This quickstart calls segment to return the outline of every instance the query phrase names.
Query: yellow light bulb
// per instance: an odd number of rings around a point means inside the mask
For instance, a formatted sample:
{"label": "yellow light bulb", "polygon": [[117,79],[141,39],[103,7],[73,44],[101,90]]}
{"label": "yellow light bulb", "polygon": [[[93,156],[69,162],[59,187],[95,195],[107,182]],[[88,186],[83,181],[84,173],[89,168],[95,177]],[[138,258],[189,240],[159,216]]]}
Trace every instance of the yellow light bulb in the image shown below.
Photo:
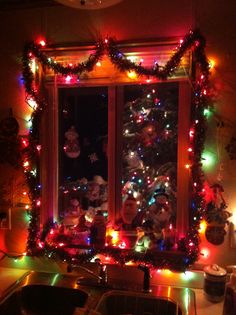
{"label": "yellow light bulb", "polygon": [[214,59],[210,58],[209,61],[209,68],[212,69],[215,67],[216,63],[216,61]]}
{"label": "yellow light bulb", "polygon": [[132,79],[136,79],[137,77],[137,73],[134,71],[128,71],[127,74],[128,78]]}
{"label": "yellow light bulb", "polygon": [[207,222],[203,220],[203,221],[200,222],[200,227],[198,231],[199,231],[199,233],[203,234],[203,232],[204,234],[207,226]]}

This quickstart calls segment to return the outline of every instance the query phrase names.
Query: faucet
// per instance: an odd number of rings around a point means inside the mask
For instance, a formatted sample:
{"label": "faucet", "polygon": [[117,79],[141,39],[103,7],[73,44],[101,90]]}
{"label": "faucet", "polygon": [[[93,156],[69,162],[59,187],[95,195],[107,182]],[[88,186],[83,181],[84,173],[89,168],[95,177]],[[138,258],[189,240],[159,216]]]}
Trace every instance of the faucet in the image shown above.
{"label": "faucet", "polygon": [[143,283],[143,292],[147,293],[150,292],[151,292],[150,285],[150,271],[149,267],[143,264],[140,264],[138,267],[138,269],[144,272]]}
{"label": "faucet", "polygon": [[[107,272],[107,270],[106,265],[104,265],[100,262],[101,261],[96,259],[95,262],[97,263],[98,267],[98,274],[83,266],[79,265],[74,265],[70,263],[67,266],[67,272],[69,273],[73,271],[73,268],[78,268],[86,272],[92,276],[97,279],[97,284],[104,285],[106,285],[108,281]],[[81,280],[77,281],[80,282],[80,281]]]}

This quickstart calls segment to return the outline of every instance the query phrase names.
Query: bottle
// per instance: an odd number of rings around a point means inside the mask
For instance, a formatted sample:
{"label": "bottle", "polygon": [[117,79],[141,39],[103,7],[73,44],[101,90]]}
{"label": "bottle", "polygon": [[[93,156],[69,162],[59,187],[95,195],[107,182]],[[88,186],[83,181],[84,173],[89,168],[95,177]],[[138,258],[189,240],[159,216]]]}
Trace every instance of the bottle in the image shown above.
{"label": "bottle", "polygon": [[101,210],[98,210],[95,216],[94,217],[91,228],[90,229],[91,232],[90,237],[90,241],[94,248],[100,249],[104,247],[105,246],[106,230],[106,226],[105,219]]}
{"label": "bottle", "polygon": [[236,267],[233,267],[233,270],[228,283],[226,284],[225,295],[223,310],[223,315],[235,315],[236,313]]}

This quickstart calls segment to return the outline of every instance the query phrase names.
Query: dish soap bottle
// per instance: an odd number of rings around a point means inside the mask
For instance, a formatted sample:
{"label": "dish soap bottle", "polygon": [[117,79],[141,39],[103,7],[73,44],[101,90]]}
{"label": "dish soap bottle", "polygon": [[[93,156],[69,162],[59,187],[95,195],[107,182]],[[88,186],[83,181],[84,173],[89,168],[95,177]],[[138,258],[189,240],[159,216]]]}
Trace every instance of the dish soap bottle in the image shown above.
{"label": "dish soap bottle", "polygon": [[228,283],[226,284],[225,295],[223,310],[223,315],[235,315],[236,313],[236,267],[234,267]]}

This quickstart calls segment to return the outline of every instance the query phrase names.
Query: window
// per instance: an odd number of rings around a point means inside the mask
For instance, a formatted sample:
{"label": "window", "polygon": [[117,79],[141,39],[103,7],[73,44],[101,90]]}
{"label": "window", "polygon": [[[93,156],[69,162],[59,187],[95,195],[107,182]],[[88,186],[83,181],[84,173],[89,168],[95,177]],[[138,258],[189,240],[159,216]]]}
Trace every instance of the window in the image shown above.
{"label": "window", "polygon": [[[167,187],[174,187],[173,183],[177,179],[176,224],[178,237],[181,238],[178,248],[182,254],[187,253],[184,262],[185,266],[197,260],[198,234],[197,229],[203,210],[201,157],[204,140],[205,120],[203,110],[209,106],[207,91],[208,85],[209,67],[204,51],[205,42],[199,31],[189,33],[181,43],[174,54],[170,59],[170,43],[144,43],[137,45],[123,45],[124,52],[119,51],[111,38],[98,43],[94,53],[89,55],[85,62],[77,62],[80,55],[84,55],[90,48],[69,48],[53,50],[47,55],[40,51],[39,47],[33,43],[26,46],[23,59],[23,69],[26,91],[34,102],[34,111],[32,115],[33,125],[31,132],[30,145],[26,152],[26,158],[33,153],[30,158],[31,164],[26,161],[24,165],[28,180],[33,180],[35,184],[31,187],[32,199],[32,218],[29,236],[29,246],[33,252],[36,245],[37,219],[40,208],[40,217],[43,224],[50,218],[58,219],[58,189],[60,185],[59,163],[61,160],[59,143],[60,126],[59,122],[60,96],[59,90],[63,88],[79,88],[81,93],[83,88],[88,89],[107,88],[108,102],[108,202],[108,220],[114,222],[121,213],[121,200],[122,182],[122,154],[128,147],[124,139],[129,134],[129,130],[123,138],[123,119],[128,103],[125,103],[127,86],[145,84],[159,84],[155,77],[166,79],[175,70],[171,78],[165,81],[167,84],[176,82],[178,86],[178,135],[177,158],[177,176],[172,176],[173,182],[163,184]],[[147,129],[143,126],[137,142],[137,149],[140,150],[140,143],[152,142],[159,130],[168,140],[170,124],[166,124],[164,128],[150,123]],[[80,154],[80,145],[78,141],[78,134],[73,124],[64,134],[66,142],[63,148],[65,154],[74,158]],[[45,88],[44,93],[50,106],[45,107],[45,102],[34,88],[35,84],[38,88],[42,74],[41,68],[33,73],[33,53],[42,64],[47,66],[49,70],[43,74],[44,82],[41,88]],[[194,61],[199,67],[199,81],[188,80],[191,59],[190,48],[192,48]],[[42,147],[46,149],[41,156],[41,186],[37,169],[38,157],[37,152],[41,150],[38,139],[40,129]],[[147,65],[153,64],[154,54],[158,59],[151,68],[142,67],[143,60],[139,56],[145,56]],[[143,118],[153,111],[145,108],[137,111]],[[189,215],[187,208],[191,208],[192,227],[186,231]],[[43,123],[39,130],[39,123],[41,116],[41,109],[43,109]],[[67,136],[74,133],[74,141],[70,142]],[[194,90],[191,107],[191,87]],[[191,170],[191,186],[189,182],[189,170]],[[132,157],[137,157],[134,151],[130,151]],[[189,185],[191,188],[191,204],[189,196]],[[136,73],[141,73],[144,77],[138,77]],[[99,60],[103,55],[102,66]],[[31,168],[36,165],[36,172]],[[132,105],[129,109],[136,111]],[[192,165],[188,165],[189,157]],[[143,163],[139,158],[136,162]],[[190,123],[190,109],[191,111],[191,126]],[[159,54],[155,54],[157,47]],[[171,153],[177,151],[175,147]],[[131,70],[136,71],[134,76]],[[157,114],[162,113],[160,108]],[[143,119],[138,117],[137,122]],[[174,264],[179,264],[177,259]],[[107,57],[103,56],[107,52]]]}
{"label": "window", "polygon": [[[114,222],[120,218],[122,206],[122,192],[124,197],[124,190],[130,182],[124,161],[131,162],[127,154],[138,153],[133,149],[128,150],[124,146],[123,130],[124,124],[128,122],[125,111],[128,103],[147,96],[145,91],[156,91],[154,94],[158,101],[155,120],[159,120],[159,126],[154,124],[146,125],[143,129],[141,144],[145,147],[149,136],[155,141],[160,141],[159,150],[162,156],[154,162],[147,160],[153,158],[155,149],[146,157],[145,167],[150,167],[155,171],[148,190],[141,194],[139,190],[129,188],[125,193],[131,192],[140,195],[138,199],[139,205],[138,209],[142,211],[154,201],[153,197],[156,190],[164,188],[170,197],[173,225],[184,235],[187,225],[189,196],[188,195],[188,173],[183,167],[188,158],[185,148],[188,141],[190,88],[187,80],[176,80],[165,83],[145,84],[127,84],[90,86],[72,87],[58,84],[49,87],[49,91],[57,101],[56,106],[45,118],[50,120],[54,129],[51,150],[48,161],[56,178],[47,179],[49,189],[44,189],[44,200],[49,202],[54,210],[54,218],[58,220],[65,219],[66,225],[72,226],[78,224],[78,208],[85,202],[82,207],[102,209],[108,220]],[[68,139],[67,135],[71,132],[74,127],[75,137],[78,141],[77,156],[68,158],[67,145]],[[89,200],[86,204],[84,197],[92,192],[87,190],[90,184],[96,186],[101,185],[96,201]],[[98,184],[93,182],[95,175],[101,176],[104,182]],[[92,138],[96,139],[97,148],[93,150],[90,142]],[[153,135],[148,135],[149,131],[144,129],[152,126],[155,130]],[[108,146],[108,160],[105,154],[107,142]],[[47,212],[50,207],[46,206],[44,212],[48,216]],[[87,216],[90,221],[95,212]],[[153,146],[152,142],[148,148],[149,152]],[[162,119],[166,126],[160,126]],[[141,180],[149,180],[145,176]],[[66,214],[71,208],[71,214]],[[89,149],[85,152],[86,144]],[[86,154],[86,161],[82,158]],[[102,170],[95,169],[102,166]],[[168,125],[171,120],[172,126]],[[158,139],[157,133],[161,134]],[[105,198],[102,193],[107,194]]]}

